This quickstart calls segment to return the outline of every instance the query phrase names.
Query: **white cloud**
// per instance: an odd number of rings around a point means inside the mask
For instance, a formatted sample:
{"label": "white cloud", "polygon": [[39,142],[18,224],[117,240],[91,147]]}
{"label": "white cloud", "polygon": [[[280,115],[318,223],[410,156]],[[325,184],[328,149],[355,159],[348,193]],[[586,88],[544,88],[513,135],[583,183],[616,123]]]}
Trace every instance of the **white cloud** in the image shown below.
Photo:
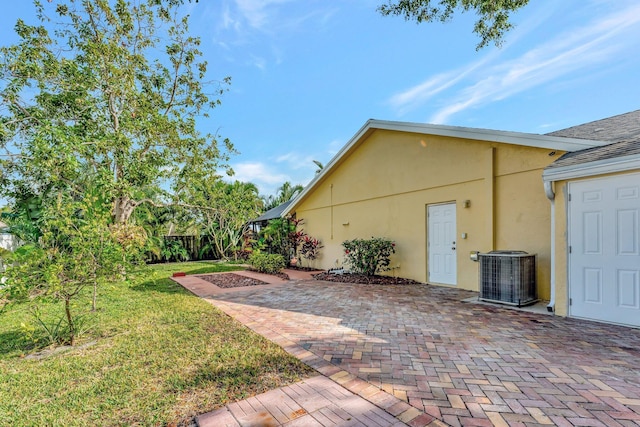
{"label": "white cloud", "polygon": [[329,143],[327,153],[332,157],[336,155],[344,146],[346,143],[342,140],[336,139],[334,140],[333,140]]}
{"label": "white cloud", "polygon": [[613,53],[637,42],[638,34],[627,34],[617,40],[611,40],[629,30],[637,30],[640,23],[640,4],[602,18],[598,21],[590,23],[580,28],[570,30],[510,61],[490,67],[477,82],[461,90],[451,103],[438,111],[429,120],[434,123],[444,123],[454,114],[480,104],[504,99],[526,90],[536,87],[592,65],[603,63],[610,59]]}
{"label": "white cloud", "polygon": [[259,162],[242,162],[231,166],[235,173],[233,179],[245,182],[254,182],[256,181],[267,184],[281,184],[289,179],[288,175],[276,172],[270,169],[266,164]]}
{"label": "white cloud", "polygon": [[294,170],[307,169],[311,170],[315,170],[316,167],[312,160],[317,160],[313,154],[301,154],[298,152],[290,152],[280,156],[276,158],[276,163],[286,163],[289,169]]}
{"label": "white cloud", "polygon": [[292,1],[293,0],[235,0],[238,9],[250,26],[257,29],[261,29],[268,25],[272,16],[272,7]]}
{"label": "white cloud", "polygon": [[604,64],[611,58],[613,53],[635,45],[639,37],[638,32],[640,25],[640,5],[631,3],[625,8],[617,7],[618,12],[602,16],[598,19],[576,28],[570,28],[557,36],[540,44],[514,59],[500,62],[495,61],[505,52],[496,51],[464,67],[442,73],[400,93],[393,96],[388,102],[401,114],[423,105],[438,94],[447,90],[439,99],[444,99],[444,105],[430,117],[429,122],[436,123],[446,123],[452,115],[476,106],[504,99],[526,90],[534,88],[595,65]]}
{"label": "white cloud", "polygon": [[465,68],[458,69],[436,75],[417,85],[407,90],[392,96],[388,102],[397,109],[401,115],[423,104],[429,99],[435,95],[452,86],[477,69],[488,61],[488,56],[487,59],[480,60]]}
{"label": "white cloud", "polygon": [[265,58],[257,56],[252,54],[253,55],[250,55],[249,63],[257,68],[261,69],[259,70],[263,70],[265,69],[267,64],[267,60]]}
{"label": "white cloud", "polygon": [[311,162],[306,170],[301,169],[297,172],[293,169],[286,168],[292,174],[282,173],[283,168],[274,163],[269,164],[261,162],[243,162],[231,165],[235,173],[232,177],[226,177],[226,181],[232,181],[251,182],[257,186],[261,195],[266,195],[275,194],[278,188],[285,182],[290,182],[293,184],[300,184],[305,185],[310,181],[314,174],[314,166]]}
{"label": "white cloud", "polygon": [[207,8],[210,19],[217,21],[212,37],[212,41],[230,54],[243,55],[243,59],[227,57],[229,61],[242,63],[264,70],[268,68],[271,63],[281,64],[286,56],[285,47],[287,41],[294,37],[294,33],[302,31],[308,31],[311,26],[321,29],[327,26],[338,9],[319,2],[303,2],[299,0],[224,0],[220,6],[216,8],[217,13],[211,8]]}
{"label": "white cloud", "polygon": [[247,161],[231,164],[234,175],[225,179],[232,181],[252,182],[256,185],[262,195],[275,194],[278,187],[288,181],[295,185],[300,184],[306,186],[315,176],[317,166],[312,160],[320,161],[325,167],[330,159],[344,144],[341,140],[333,140],[327,146],[327,150],[323,154],[309,153],[304,150],[298,151],[290,151],[264,161]]}

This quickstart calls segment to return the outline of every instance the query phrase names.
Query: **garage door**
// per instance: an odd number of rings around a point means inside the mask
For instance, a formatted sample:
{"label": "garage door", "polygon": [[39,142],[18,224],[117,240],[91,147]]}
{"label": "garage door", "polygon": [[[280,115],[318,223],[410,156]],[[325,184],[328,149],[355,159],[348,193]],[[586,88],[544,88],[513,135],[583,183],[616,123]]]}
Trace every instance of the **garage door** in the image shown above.
{"label": "garage door", "polygon": [[569,185],[570,200],[569,205],[569,289],[570,303],[569,312],[571,316],[640,327],[640,174],[627,174],[617,176],[576,182]]}

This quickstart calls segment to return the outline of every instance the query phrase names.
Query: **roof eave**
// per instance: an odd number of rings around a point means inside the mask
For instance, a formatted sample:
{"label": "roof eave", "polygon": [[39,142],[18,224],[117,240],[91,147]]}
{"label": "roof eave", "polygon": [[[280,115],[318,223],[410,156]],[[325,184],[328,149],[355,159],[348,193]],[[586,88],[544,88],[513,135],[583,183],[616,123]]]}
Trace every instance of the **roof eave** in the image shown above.
{"label": "roof eave", "polygon": [[348,142],[291,202],[289,206],[280,214],[283,218],[294,212],[298,204],[333,168],[360,140],[373,130],[386,130],[429,135],[442,136],[525,146],[570,152],[609,144],[611,142],[578,139],[535,134],[464,127],[393,121],[369,119]]}
{"label": "roof eave", "polygon": [[570,179],[587,177],[612,173],[634,170],[640,170],[640,154],[625,156],[588,162],[579,164],[548,168],[543,171],[542,179],[546,182],[553,182]]}
{"label": "roof eave", "polygon": [[528,133],[464,127],[416,123],[371,120],[367,122],[372,124],[375,129],[393,130],[400,131],[468,139],[475,140],[550,149],[571,152],[609,144],[612,142],[561,137]]}
{"label": "roof eave", "polygon": [[349,141],[338,152],[307,185],[291,202],[287,208],[282,212],[281,216],[285,217],[291,214],[297,206],[299,201],[303,199],[319,181],[321,181],[341,158],[363,137],[371,130],[371,123],[376,120],[369,119]]}

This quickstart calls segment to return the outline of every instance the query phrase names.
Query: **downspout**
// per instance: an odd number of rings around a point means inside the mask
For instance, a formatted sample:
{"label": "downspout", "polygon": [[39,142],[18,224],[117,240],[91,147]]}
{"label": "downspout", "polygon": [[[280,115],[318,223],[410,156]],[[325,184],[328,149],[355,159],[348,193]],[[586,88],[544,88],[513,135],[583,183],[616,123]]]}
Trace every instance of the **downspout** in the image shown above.
{"label": "downspout", "polygon": [[555,194],[553,190],[553,182],[544,180],[544,187],[545,193],[551,204],[550,216],[551,214],[551,228],[550,269],[550,301],[547,307],[547,312],[555,312],[556,287],[556,278],[555,280],[556,272],[556,258],[555,251],[556,253],[555,232]]}

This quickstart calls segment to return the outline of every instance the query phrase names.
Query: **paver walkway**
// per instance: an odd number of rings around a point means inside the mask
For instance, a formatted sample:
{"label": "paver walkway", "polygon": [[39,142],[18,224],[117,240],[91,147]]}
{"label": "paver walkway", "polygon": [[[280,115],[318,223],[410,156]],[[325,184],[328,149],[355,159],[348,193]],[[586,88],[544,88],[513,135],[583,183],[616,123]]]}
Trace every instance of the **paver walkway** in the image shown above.
{"label": "paver walkway", "polygon": [[261,394],[243,401],[234,403],[215,411],[199,416],[197,422],[200,427],[239,427],[254,426],[259,427],[284,426],[288,427],[337,426],[369,427],[376,426],[407,426],[388,413],[362,398],[350,392],[324,376],[317,376],[307,380]]}
{"label": "paver walkway", "polygon": [[426,424],[428,415],[453,426],[529,426],[548,425],[571,426],[640,426],[640,330],[571,319],[520,312],[489,306],[460,302],[474,294],[466,291],[425,285],[405,286],[386,286],[343,284],[302,280],[293,283],[217,294],[210,297],[213,304],[301,358],[324,361],[326,374],[340,380],[339,374],[350,381],[362,380],[411,405],[422,416],[406,421]]}

